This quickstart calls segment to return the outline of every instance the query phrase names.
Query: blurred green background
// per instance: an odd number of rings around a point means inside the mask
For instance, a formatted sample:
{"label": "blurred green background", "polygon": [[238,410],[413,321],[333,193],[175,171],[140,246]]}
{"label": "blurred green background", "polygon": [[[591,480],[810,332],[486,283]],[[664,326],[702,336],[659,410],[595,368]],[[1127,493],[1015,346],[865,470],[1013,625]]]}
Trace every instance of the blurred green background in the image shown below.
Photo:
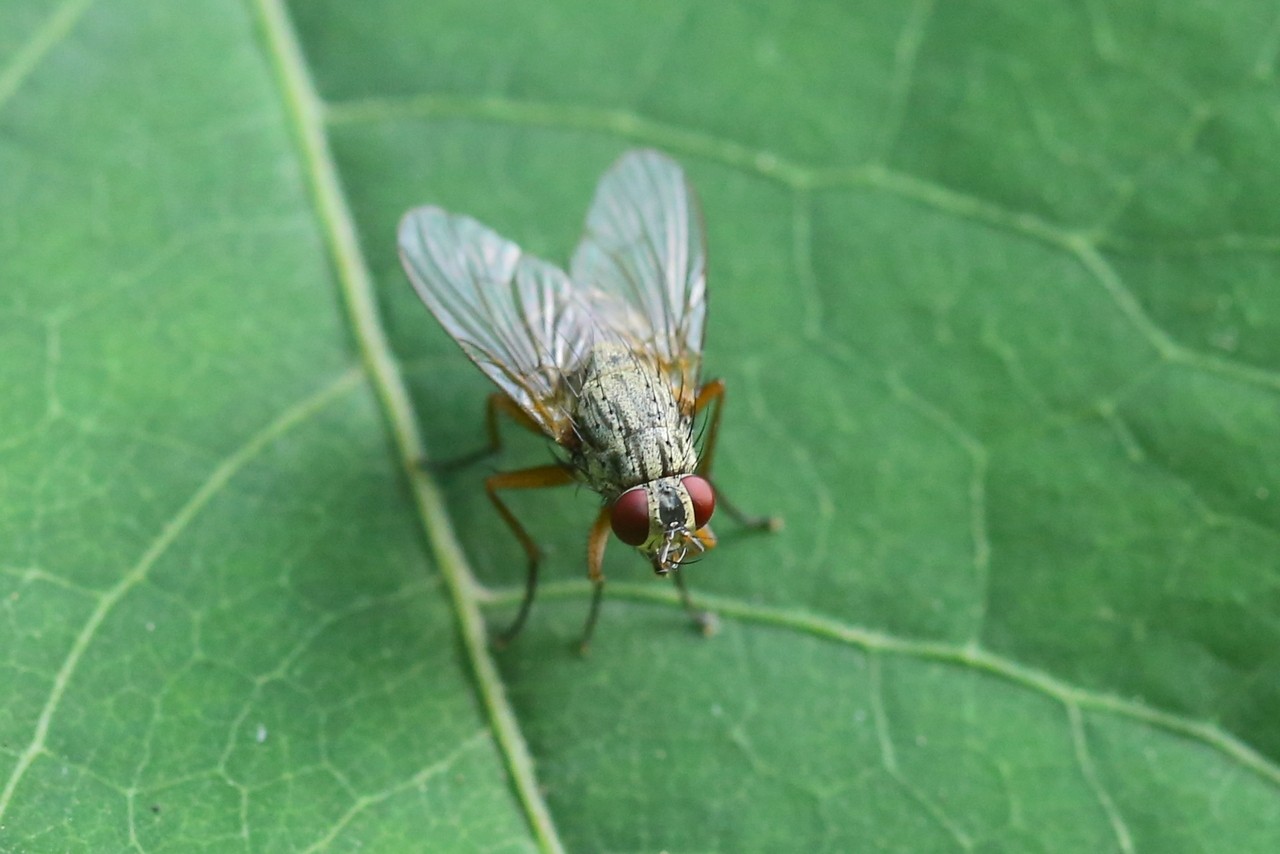
{"label": "blurred green background", "polygon": [[[1280,840],[1280,11],[1264,2],[497,3],[9,0],[0,12],[0,851],[148,850],[999,851],[1277,851]],[[546,587],[519,642],[495,654],[465,643],[457,619],[481,602],[495,626],[511,618],[524,559],[480,489],[486,472],[546,461],[544,443],[513,431],[502,459],[428,478],[392,439],[416,426],[433,457],[475,448],[487,386],[416,301],[394,257],[394,225],[404,209],[427,202],[472,215],[551,261],[568,259],[598,175],[630,146],[657,146],[681,161],[702,196],[709,237],[708,371],[729,383],[717,480],[744,508],[786,517],[779,535],[745,535],[720,522],[721,546],[687,572],[695,594],[721,612],[721,634],[707,641],[690,632],[669,588],[617,543],[605,563],[612,585],[590,659],[570,654],[587,606],[583,548],[595,501],[588,492],[517,496],[512,503],[547,550]],[[362,359],[385,339],[410,393],[415,422],[389,407]],[[495,734],[494,721],[509,714],[533,763]],[[352,322],[352,295],[373,298],[375,327]],[[415,506],[414,486],[442,489],[447,509]],[[453,531],[466,562],[423,531]]]}

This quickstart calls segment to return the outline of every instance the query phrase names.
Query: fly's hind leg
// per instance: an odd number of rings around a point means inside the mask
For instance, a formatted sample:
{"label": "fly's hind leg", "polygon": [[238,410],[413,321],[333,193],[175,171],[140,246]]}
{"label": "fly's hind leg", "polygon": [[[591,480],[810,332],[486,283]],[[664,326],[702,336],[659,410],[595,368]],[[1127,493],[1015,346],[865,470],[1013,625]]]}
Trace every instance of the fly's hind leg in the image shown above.
{"label": "fly's hind leg", "polygon": [[501,436],[499,428],[499,415],[505,415],[515,423],[535,434],[544,435],[542,428],[506,394],[501,392],[493,392],[487,397],[485,409],[486,428],[488,444],[478,449],[447,460],[429,462],[428,466],[435,471],[449,471],[464,467],[499,452],[502,447]]}
{"label": "fly's hind leg", "polygon": [[725,385],[722,379],[713,379],[700,388],[693,404],[693,409],[695,416],[708,406],[714,404],[714,409],[708,421],[706,442],[696,472],[713,484],[717,504],[729,517],[742,526],[755,530],[779,531],[783,526],[783,521],[780,517],[768,516],[754,516],[745,513],[730,501],[710,477],[710,472],[716,447],[725,390]]}
{"label": "fly's hind leg", "polygon": [[487,478],[485,484],[486,491],[492,503],[514,534],[524,550],[528,561],[524,595],[516,616],[507,629],[497,636],[496,643],[499,647],[506,645],[519,633],[529,613],[536,590],[541,551],[520,522],[498,495],[499,490],[544,488],[565,485],[574,482],[573,471],[566,466],[553,464],[511,472],[494,474]]}
{"label": "fly's hind leg", "polygon": [[579,655],[584,655],[588,652],[601,607],[605,580],[602,567],[610,529],[611,516],[609,507],[605,506],[601,510],[592,526],[587,545],[588,577],[592,584],[592,599],[578,648]]}

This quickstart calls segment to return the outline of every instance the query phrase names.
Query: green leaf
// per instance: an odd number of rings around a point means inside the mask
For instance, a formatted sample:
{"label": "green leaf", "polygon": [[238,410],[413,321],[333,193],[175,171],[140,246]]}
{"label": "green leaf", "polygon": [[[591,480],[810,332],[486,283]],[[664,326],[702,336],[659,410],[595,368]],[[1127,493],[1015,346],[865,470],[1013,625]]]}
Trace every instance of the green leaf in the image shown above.
{"label": "green leaf", "polygon": [[[0,690],[0,850],[813,850],[1276,851],[1280,845],[1280,222],[1280,28],[1272,3],[911,3],[905,4],[339,2],[9,2],[0,7]],[[682,160],[704,199],[712,260],[708,368],[729,383],[716,480],[745,509],[786,517],[780,534],[750,535],[718,521],[721,546],[687,572],[695,597],[720,612],[720,635],[707,641],[690,632],[672,589],[615,542],[606,561],[610,591],[590,658],[569,652],[587,610],[582,549],[594,502],[590,493],[517,494],[511,504],[547,549],[543,586],[525,633],[506,651],[489,650],[484,631],[511,619],[524,580],[521,552],[482,494],[487,471],[546,461],[545,444],[510,429],[501,460],[435,476],[417,464],[475,448],[487,386],[420,306],[397,268],[393,227],[405,208],[427,202],[470,214],[551,260],[568,256],[597,176],[623,149],[656,145]]]}

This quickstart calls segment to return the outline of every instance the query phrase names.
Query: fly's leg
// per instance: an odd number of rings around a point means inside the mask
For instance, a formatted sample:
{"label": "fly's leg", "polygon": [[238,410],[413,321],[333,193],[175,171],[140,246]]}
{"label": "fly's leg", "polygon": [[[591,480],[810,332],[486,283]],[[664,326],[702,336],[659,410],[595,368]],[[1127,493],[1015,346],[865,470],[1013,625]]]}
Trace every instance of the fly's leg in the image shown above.
{"label": "fly's leg", "polygon": [[610,529],[610,508],[606,506],[601,509],[590,531],[587,547],[588,575],[593,587],[590,607],[578,648],[579,654],[586,655],[588,651],[601,608],[605,578],[602,567]]}
{"label": "fly's leg", "polygon": [[514,534],[524,550],[528,560],[525,592],[516,617],[505,631],[498,635],[495,643],[500,647],[505,646],[519,633],[527,617],[535,595],[541,551],[524,527],[497,494],[499,490],[544,488],[565,485],[574,482],[573,470],[561,465],[546,465],[522,470],[491,475],[485,482],[486,491],[492,503]]}
{"label": "fly's leg", "polygon": [[784,525],[783,518],[775,516],[748,515],[728,499],[719,487],[714,487],[716,496],[717,506],[738,524],[752,530],[760,530],[774,532],[781,530]]}
{"label": "fly's leg", "polygon": [[[672,575],[683,606],[691,620],[695,629],[705,637],[710,637],[718,631],[719,622],[714,612],[697,608],[693,603],[685,581],[684,573],[678,569]],[[693,533],[705,553],[715,547],[717,539],[709,524]]]}
{"label": "fly's leg", "polygon": [[[777,531],[783,526],[780,518],[765,516],[749,516],[737,508],[710,479],[710,471],[716,449],[725,388],[723,380],[715,378],[700,388],[693,402],[693,412],[695,416],[709,406],[714,405],[707,427],[707,438],[695,473],[711,482],[716,495],[716,502],[734,521],[750,529]],[[677,570],[673,575],[683,606],[697,629],[705,636],[713,635],[718,629],[718,620],[713,612],[701,610],[695,606],[688,591],[682,571]],[[715,546],[716,538],[709,526],[705,526],[694,533],[706,551]]]}
{"label": "fly's leg", "polygon": [[486,413],[485,418],[488,444],[476,450],[448,460],[430,463],[431,468],[438,471],[449,471],[467,466],[479,460],[499,452],[502,447],[501,436],[499,428],[499,416],[504,414],[517,424],[538,435],[543,435],[543,429],[506,394],[501,392],[494,392],[488,396],[485,407]]}
{"label": "fly's leg", "polygon": [[719,622],[714,612],[699,609],[694,605],[685,583],[683,573],[677,569],[672,575],[683,605],[694,626],[703,636],[710,637],[718,631]]}
{"label": "fly's leg", "polygon": [[758,530],[779,531],[783,525],[782,519],[778,517],[748,515],[731,502],[709,477],[716,447],[725,390],[725,383],[720,378],[710,381],[699,389],[693,405],[694,415],[698,414],[708,406],[714,404],[714,410],[709,419],[705,446],[697,468],[697,473],[712,483],[715,490],[717,505],[731,518],[739,524],[751,529]]}

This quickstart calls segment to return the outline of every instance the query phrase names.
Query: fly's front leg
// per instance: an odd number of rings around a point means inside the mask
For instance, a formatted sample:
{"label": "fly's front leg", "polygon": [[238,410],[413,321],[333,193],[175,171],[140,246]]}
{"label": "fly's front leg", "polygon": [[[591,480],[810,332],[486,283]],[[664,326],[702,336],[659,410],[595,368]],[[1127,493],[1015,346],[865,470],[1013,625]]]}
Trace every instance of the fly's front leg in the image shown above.
{"label": "fly's front leg", "polygon": [[[707,638],[718,632],[719,622],[715,612],[698,608],[694,605],[686,585],[683,572],[677,569],[672,575],[684,608],[696,630]],[[701,545],[703,552],[708,551],[715,547],[717,539],[709,524],[697,530],[694,535]]]}
{"label": "fly's front leg", "polygon": [[485,416],[488,444],[476,450],[448,460],[430,463],[431,468],[440,471],[447,471],[466,466],[486,457],[498,453],[502,446],[499,424],[499,416],[504,414],[517,424],[538,435],[543,435],[543,429],[506,394],[501,392],[493,392],[486,399]]}
{"label": "fly's front leg", "polygon": [[715,634],[719,627],[719,622],[714,612],[699,609],[694,605],[684,580],[683,572],[677,569],[672,575],[680,596],[682,604],[696,629],[704,636],[709,637]]}
{"label": "fly's front leg", "polygon": [[541,551],[524,527],[498,495],[499,490],[544,488],[565,485],[575,481],[572,470],[562,465],[546,465],[517,471],[494,474],[487,478],[485,484],[486,491],[493,505],[515,535],[524,550],[528,560],[525,592],[517,615],[508,628],[497,637],[497,645],[504,646],[518,634],[527,617],[535,595]]}
{"label": "fly's front leg", "polygon": [[611,516],[609,507],[605,506],[601,510],[592,526],[587,545],[587,555],[588,575],[593,587],[590,607],[578,650],[581,655],[585,655],[588,651],[601,606],[605,579],[602,568],[605,551],[609,538]]}
{"label": "fly's front leg", "polygon": [[695,416],[708,406],[714,404],[714,409],[709,419],[705,446],[697,468],[697,473],[712,483],[715,490],[717,504],[736,522],[750,529],[776,531],[783,527],[782,518],[767,516],[750,516],[741,511],[736,505],[729,501],[722,491],[711,481],[710,472],[716,446],[725,390],[725,385],[722,379],[713,379],[700,388],[694,401],[693,410]]}

